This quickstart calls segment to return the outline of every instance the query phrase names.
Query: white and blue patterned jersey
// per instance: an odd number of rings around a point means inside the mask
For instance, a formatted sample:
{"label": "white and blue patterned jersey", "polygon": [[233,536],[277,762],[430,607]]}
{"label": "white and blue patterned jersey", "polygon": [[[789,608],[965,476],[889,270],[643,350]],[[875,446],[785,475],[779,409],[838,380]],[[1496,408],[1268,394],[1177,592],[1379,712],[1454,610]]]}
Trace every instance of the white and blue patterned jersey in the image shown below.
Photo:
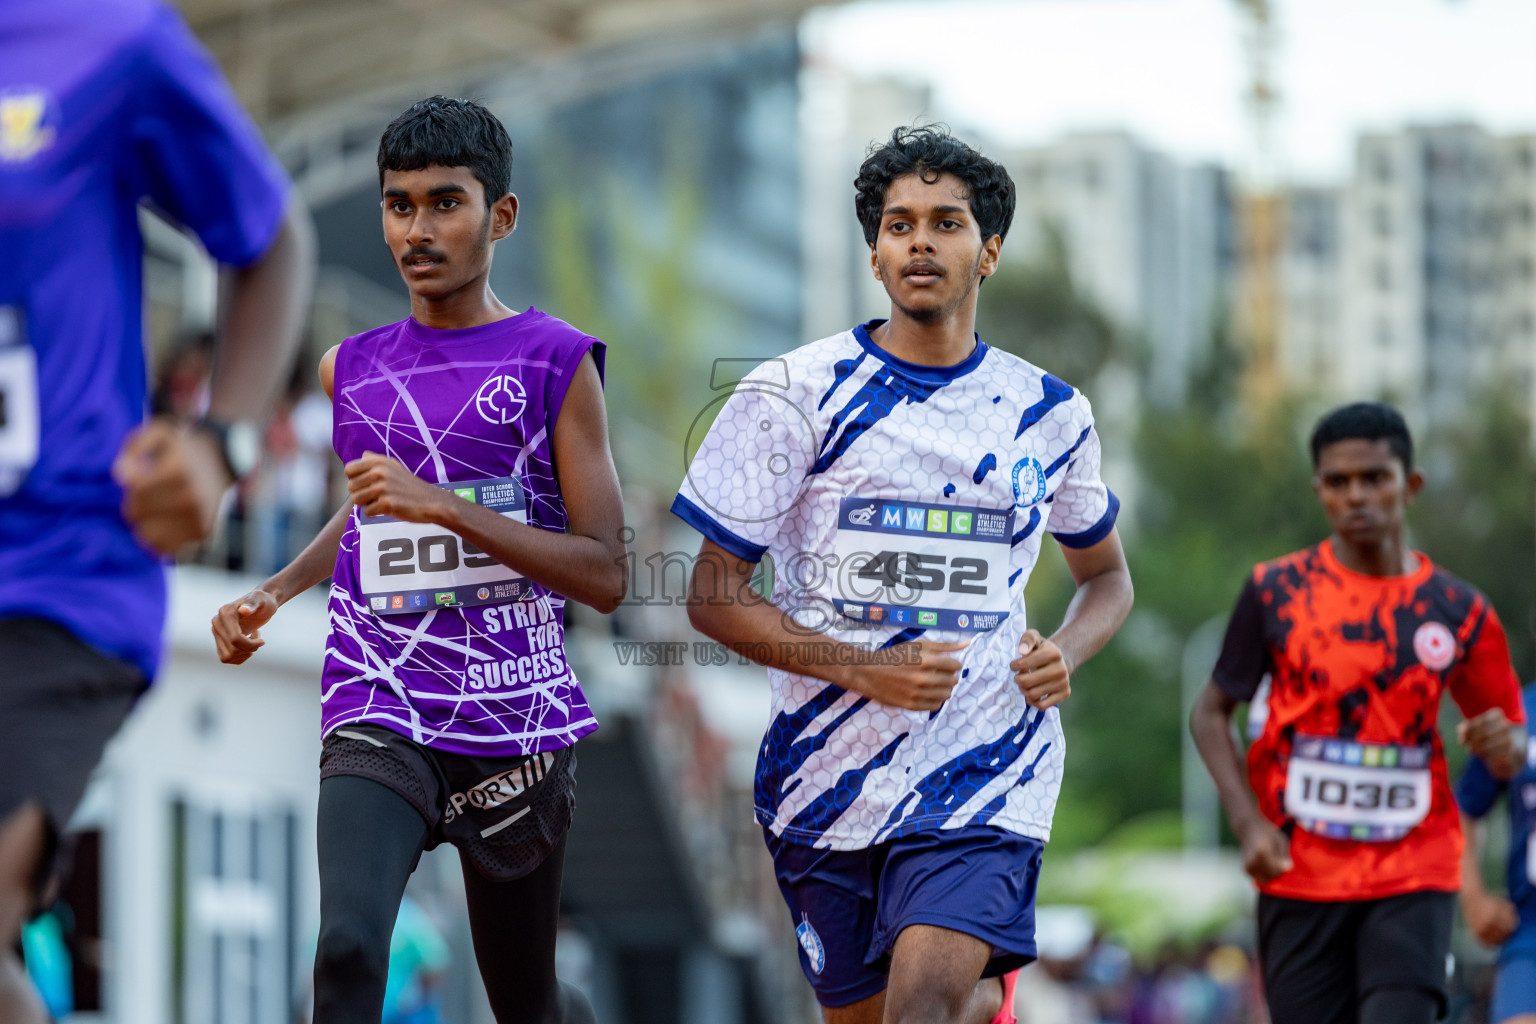
{"label": "white and blue patterned jersey", "polygon": [[915,639],[968,640],[960,680],[941,709],[929,713],[887,706],[814,677],[769,669],[774,714],[759,755],[754,793],[758,820],[785,840],[834,849],[861,849],[917,831],[986,824],[1047,841],[1065,758],[1059,711],[1029,708],[1009,669],[1026,626],[1024,589],[1047,531],[1068,547],[1087,547],[1109,536],[1119,503],[1099,478],[1100,450],[1089,403],[1077,390],[1023,360],[980,343],[962,364],[940,368],[912,365],[881,349],[868,337],[875,321],[760,364],[724,401],[688,471],[672,510],[719,546],[750,562],[769,556],[774,567],[771,601],[807,632],[875,649]]}

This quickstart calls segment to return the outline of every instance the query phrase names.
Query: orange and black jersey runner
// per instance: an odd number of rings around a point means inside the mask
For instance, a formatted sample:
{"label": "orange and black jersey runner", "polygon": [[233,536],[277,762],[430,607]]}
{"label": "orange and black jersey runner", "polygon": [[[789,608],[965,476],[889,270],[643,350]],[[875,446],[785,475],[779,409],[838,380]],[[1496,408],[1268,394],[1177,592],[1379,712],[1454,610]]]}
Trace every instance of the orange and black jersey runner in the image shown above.
{"label": "orange and black jersey runner", "polygon": [[1510,662],[1504,629],[1484,594],[1418,554],[1419,565],[1406,576],[1375,577],[1344,568],[1327,542],[1256,566],[1234,608],[1212,680],[1238,701],[1252,701],[1266,675],[1270,680],[1266,721],[1248,753],[1249,781],[1263,815],[1289,834],[1293,868],[1260,888],[1271,896],[1330,901],[1374,899],[1417,890],[1457,891],[1462,839],[1437,725],[1437,712],[1446,689],[1468,718],[1497,706],[1514,722],[1524,722],[1519,683]]}

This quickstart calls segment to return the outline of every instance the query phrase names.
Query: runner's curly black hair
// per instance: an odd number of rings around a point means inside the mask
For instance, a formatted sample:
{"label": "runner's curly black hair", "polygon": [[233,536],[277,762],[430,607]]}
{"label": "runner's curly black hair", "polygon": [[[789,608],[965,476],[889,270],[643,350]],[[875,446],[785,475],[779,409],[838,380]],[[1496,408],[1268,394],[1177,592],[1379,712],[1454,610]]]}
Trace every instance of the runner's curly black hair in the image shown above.
{"label": "runner's curly black hair", "polygon": [[867,243],[874,246],[882,218],[886,194],[893,180],[912,173],[931,183],[947,172],[954,175],[964,184],[972,214],[977,221],[983,242],[995,235],[1005,238],[1014,216],[1016,193],[1014,184],[1004,166],[987,158],[940,125],[897,127],[885,143],[873,149],[861,166],[855,181],[855,208]]}
{"label": "runner's curly black hair", "polygon": [[474,101],[437,95],[417,102],[390,123],[381,138],[377,157],[381,190],[386,170],[415,171],[435,164],[447,167],[467,167],[483,185],[487,207],[511,191],[512,143],[504,125],[488,109]]}

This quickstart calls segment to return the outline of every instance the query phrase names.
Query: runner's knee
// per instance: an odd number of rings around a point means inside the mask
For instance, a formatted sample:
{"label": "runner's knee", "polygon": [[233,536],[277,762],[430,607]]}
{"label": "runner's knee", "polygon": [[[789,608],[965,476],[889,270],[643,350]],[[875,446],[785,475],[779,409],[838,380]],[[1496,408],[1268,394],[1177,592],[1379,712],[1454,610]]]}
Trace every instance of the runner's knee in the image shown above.
{"label": "runner's knee", "polygon": [[315,970],[317,992],[323,985],[332,984],[367,991],[366,986],[376,986],[381,998],[388,974],[389,932],[380,933],[361,918],[344,917],[338,920],[323,922],[317,946]]}
{"label": "runner's knee", "polygon": [[934,973],[901,986],[902,990],[899,994],[892,990],[887,991],[885,1020],[894,1024],[963,1024],[975,993],[975,984],[956,985],[953,975]]}

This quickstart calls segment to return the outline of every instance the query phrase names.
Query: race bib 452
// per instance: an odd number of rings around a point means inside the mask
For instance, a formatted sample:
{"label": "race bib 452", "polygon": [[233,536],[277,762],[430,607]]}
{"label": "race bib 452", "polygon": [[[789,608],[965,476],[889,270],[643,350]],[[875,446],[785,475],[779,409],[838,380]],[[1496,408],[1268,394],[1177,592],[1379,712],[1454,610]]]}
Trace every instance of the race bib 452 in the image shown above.
{"label": "race bib 452", "polygon": [[853,497],[841,500],[835,542],[836,574],[833,578],[833,605],[846,618],[879,623],[973,632],[991,630],[1007,618],[1013,511]]}

